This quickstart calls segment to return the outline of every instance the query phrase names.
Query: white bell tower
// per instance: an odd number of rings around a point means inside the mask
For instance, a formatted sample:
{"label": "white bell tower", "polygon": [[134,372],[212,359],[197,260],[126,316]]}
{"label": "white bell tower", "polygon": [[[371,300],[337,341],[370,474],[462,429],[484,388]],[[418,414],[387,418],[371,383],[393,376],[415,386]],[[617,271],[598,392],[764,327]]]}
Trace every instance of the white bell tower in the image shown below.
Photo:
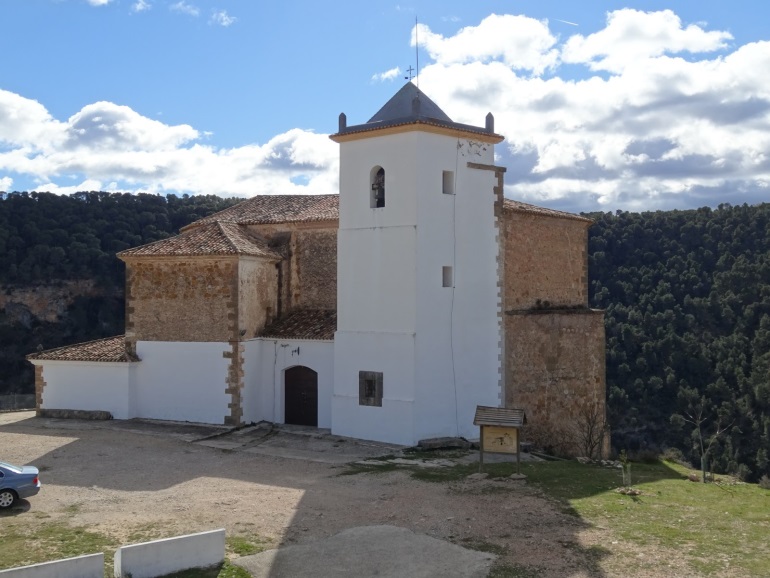
{"label": "white bell tower", "polygon": [[502,255],[501,251],[502,169],[494,166],[494,145],[504,138],[494,133],[491,113],[484,128],[455,123],[410,81],[364,125],[347,126],[345,115],[340,115],[339,132],[330,137],[340,144],[340,213],[338,238],[337,313],[331,429],[335,434],[409,445],[426,438],[448,436],[478,437],[472,422],[476,405],[500,406],[502,398]]}

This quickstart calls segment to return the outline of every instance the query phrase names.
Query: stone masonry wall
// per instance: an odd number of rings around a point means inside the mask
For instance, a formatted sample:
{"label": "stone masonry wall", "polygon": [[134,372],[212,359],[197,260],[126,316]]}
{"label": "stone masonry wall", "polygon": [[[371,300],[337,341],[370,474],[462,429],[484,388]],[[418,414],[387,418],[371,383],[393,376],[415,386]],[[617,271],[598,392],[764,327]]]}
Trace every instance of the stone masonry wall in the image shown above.
{"label": "stone masonry wall", "polygon": [[228,403],[229,415],[224,416],[224,425],[239,426],[243,415],[242,404],[242,393],[244,386],[244,353],[245,349],[242,342],[233,340],[230,343],[230,351],[224,352],[223,357],[229,360],[227,375],[225,381],[225,393],[230,396],[230,402]]}
{"label": "stone masonry wall", "polygon": [[[528,423],[523,433],[525,439],[563,455],[585,455],[582,439],[592,425],[601,428],[605,417],[605,340],[603,311],[587,310],[534,312],[506,315],[506,390],[505,407],[524,408]],[[605,432],[600,430],[595,435],[603,436]]]}
{"label": "stone masonry wall", "polygon": [[295,231],[295,244],[294,251],[297,280],[293,285],[295,292],[294,305],[301,308],[318,309],[337,309],[337,229]]}
{"label": "stone masonry wall", "polygon": [[39,417],[43,401],[43,395],[46,384],[43,374],[44,367],[41,365],[35,365],[34,369],[35,381],[35,397],[36,413]]}
{"label": "stone masonry wall", "polygon": [[241,339],[250,339],[259,334],[262,330],[277,314],[278,290],[278,274],[275,262],[266,259],[246,258],[242,257],[240,262],[239,285],[239,313],[238,334]]}
{"label": "stone masonry wall", "polygon": [[336,309],[337,247],[337,221],[319,223],[288,223],[251,225],[248,229],[268,240],[271,250],[283,257],[283,261],[279,264],[278,314],[282,315],[296,308],[321,309]]}
{"label": "stone masonry wall", "polygon": [[587,281],[587,222],[534,215],[506,210],[504,214],[506,242],[505,253],[505,310],[524,310],[539,307],[588,306]]}
{"label": "stone masonry wall", "polygon": [[233,330],[237,325],[237,308],[238,290],[237,283],[238,263],[236,258],[198,258],[181,259],[135,260],[126,262],[126,337],[128,342],[145,341],[167,341],[226,342],[234,339]]}

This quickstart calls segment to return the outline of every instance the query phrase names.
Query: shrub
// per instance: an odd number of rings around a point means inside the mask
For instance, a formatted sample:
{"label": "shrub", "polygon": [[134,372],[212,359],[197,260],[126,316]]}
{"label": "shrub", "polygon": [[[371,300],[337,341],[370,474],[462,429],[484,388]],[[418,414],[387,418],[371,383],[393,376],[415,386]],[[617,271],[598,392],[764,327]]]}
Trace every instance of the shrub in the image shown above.
{"label": "shrub", "polygon": [[653,448],[643,448],[638,450],[629,452],[629,459],[632,461],[642,463],[655,463],[659,460],[660,452]]}
{"label": "shrub", "polygon": [[691,469],[693,468],[692,464],[688,461],[683,452],[677,448],[668,448],[663,451],[664,452],[660,455],[661,459],[675,463]]}
{"label": "shrub", "polygon": [[740,464],[737,469],[736,475],[741,481],[745,482],[749,480],[751,476],[752,472],[745,464]]}
{"label": "shrub", "polygon": [[769,478],[766,474],[761,477],[759,484],[760,488],[767,489],[765,490],[770,490],[770,476]]}

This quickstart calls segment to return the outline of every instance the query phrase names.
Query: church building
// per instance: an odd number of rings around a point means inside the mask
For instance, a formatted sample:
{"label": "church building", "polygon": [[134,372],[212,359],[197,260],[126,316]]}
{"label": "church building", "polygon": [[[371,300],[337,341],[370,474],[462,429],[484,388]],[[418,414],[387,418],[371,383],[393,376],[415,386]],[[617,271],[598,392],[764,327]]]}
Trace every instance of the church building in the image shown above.
{"label": "church building", "polygon": [[604,313],[587,307],[587,218],[503,198],[505,168],[495,165],[494,146],[502,141],[490,113],[480,127],[455,122],[410,81],[364,124],[348,125],[344,114],[340,115],[338,132],[329,137],[340,145],[339,195],[281,195],[269,190],[183,228],[177,236],[118,253],[126,266],[126,335],[36,353],[27,357],[35,366],[38,414],[52,416],[81,415],[187,421],[236,426],[262,421],[327,428],[341,436],[411,445],[422,439],[446,436],[479,437],[472,420],[477,405],[524,408],[529,424],[526,436],[544,443],[574,445],[581,420],[591,411],[605,419]]}

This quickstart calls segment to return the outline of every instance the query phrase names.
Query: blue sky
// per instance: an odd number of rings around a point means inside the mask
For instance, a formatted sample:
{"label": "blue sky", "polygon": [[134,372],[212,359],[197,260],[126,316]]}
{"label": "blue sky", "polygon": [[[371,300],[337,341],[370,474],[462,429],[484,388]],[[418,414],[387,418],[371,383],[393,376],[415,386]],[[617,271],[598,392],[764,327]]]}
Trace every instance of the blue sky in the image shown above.
{"label": "blue sky", "polygon": [[405,69],[415,65],[414,24],[417,17],[420,87],[456,121],[481,125],[491,110],[506,141],[497,147],[498,163],[507,166],[506,196],[571,211],[668,209],[770,201],[770,51],[769,4],[760,1],[638,2],[515,1],[416,1],[412,2],[292,0],[273,3],[240,0],[3,0],[0,7],[5,53],[0,62],[0,190],[47,190],[66,194],[84,189],[251,196],[272,193],[324,193],[337,191],[337,146],[326,137],[336,130],[338,113],[346,112],[349,123],[365,122],[404,82]]}

